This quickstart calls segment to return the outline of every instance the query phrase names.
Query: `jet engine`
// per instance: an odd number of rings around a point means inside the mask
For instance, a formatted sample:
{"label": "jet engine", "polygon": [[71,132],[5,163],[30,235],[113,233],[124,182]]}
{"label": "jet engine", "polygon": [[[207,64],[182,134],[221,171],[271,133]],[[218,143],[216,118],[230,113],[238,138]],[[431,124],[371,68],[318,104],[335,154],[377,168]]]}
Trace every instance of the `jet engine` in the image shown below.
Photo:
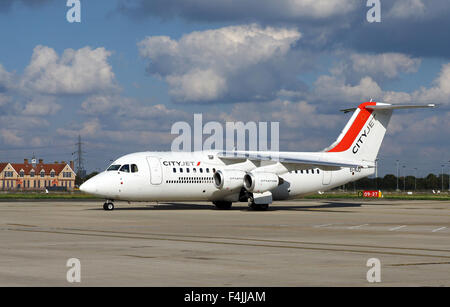
{"label": "jet engine", "polygon": [[283,179],[272,173],[264,173],[249,173],[245,174],[244,179],[244,185],[245,189],[249,192],[256,193],[261,193],[272,190],[283,183]]}
{"label": "jet engine", "polygon": [[243,180],[245,174],[247,174],[243,171],[237,170],[218,170],[213,174],[214,184],[217,189],[224,190],[233,190],[242,187],[244,183]]}

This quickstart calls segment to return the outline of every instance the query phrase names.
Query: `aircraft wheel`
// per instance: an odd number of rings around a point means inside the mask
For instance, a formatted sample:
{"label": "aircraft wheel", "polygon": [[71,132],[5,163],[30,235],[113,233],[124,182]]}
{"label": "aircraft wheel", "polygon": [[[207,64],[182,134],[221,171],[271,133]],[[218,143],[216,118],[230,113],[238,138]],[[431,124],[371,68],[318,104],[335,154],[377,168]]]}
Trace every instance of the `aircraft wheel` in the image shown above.
{"label": "aircraft wheel", "polygon": [[231,208],[232,206],[232,202],[220,201],[216,201],[218,202],[213,202],[213,203],[216,207],[217,209],[222,210],[227,210]]}
{"label": "aircraft wheel", "polygon": [[114,204],[111,202],[105,202],[103,206],[103,209],[106,211],[110,211],[114,210]]}

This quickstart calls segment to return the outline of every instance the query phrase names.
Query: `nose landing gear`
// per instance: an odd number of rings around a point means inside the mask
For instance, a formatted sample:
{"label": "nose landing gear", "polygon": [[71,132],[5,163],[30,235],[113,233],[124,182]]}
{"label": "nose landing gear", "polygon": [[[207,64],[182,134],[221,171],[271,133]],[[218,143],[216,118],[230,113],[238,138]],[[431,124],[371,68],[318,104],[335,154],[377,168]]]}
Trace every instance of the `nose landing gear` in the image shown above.
{"label": "nose landing gear", "polygon": [[114,210],[114,204],[110,201],[106,201],[103,206],[103,209],[106,211],[110,211]]}

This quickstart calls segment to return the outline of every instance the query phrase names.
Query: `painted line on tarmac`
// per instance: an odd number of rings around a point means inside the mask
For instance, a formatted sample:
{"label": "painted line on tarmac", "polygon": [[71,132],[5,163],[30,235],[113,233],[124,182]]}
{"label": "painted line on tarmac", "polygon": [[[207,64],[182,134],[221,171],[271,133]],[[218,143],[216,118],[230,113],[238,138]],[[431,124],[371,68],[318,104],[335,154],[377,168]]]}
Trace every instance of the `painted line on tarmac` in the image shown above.
{"label": "painted line on tarmac", "polygon": [[440,228],[439,228],[432,230],[433,234],[435,232],[437,232],[441,230],[448,228],[446,227],[442,227]]}
{"label": "painted line on tarmac", "polygon": [[407,227],[407,225],[404,225],[400,226],[389,229],[389,231],[393,231],[401,229]]}
{"label": "painted line on tarmac", "polygon": [[323,224],[321,225],[315,225],[314,227],[316,228],[325,227],[333,225],[334,224]]}
{"label": "painted line on tarmac", "polygon": [[356,229],[366,226],[370,225],[368,224],[364,224],[360,225],[348,227],[348,229]]}

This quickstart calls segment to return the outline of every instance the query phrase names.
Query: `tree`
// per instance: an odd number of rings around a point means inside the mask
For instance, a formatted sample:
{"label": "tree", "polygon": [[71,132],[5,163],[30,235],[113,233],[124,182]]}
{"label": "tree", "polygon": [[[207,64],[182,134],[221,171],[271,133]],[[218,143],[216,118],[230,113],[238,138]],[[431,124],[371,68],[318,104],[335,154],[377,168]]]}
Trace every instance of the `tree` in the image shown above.
{"label": "tree", "polygon": [[383,177],[380,183],[380,185],[381,189],[388,190],[394,190],[396,189],[397,177],[391,174],[388,174]]}
{"label": "tree", "polygon": [[425,179],[425,188],[430,190],[435,189],[433,190],[440,189],[440,185],[441,187],[439,180],[437,176],[433,174],[429,174]]}

